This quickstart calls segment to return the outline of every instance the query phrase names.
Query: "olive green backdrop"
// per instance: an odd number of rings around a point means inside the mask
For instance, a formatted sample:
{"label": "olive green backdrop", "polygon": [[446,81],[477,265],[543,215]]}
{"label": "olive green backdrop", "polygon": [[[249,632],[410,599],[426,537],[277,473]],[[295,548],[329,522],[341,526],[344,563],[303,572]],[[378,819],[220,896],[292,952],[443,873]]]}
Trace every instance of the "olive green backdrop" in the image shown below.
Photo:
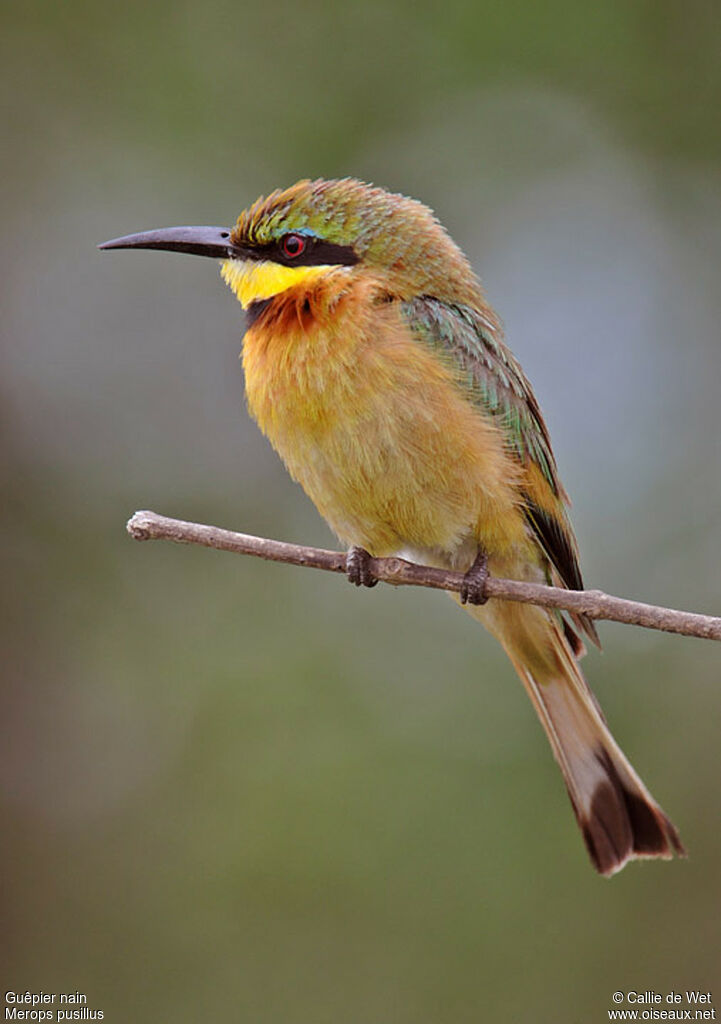
{"label": "olive green backdrop", "polygon": [[332,545],[332,537],[245,414],[238,361],[243,315],[211,262],[158,253],[97,253],[97,241],[136,230],[183,223],[229,224],[256,195],[306,176],[360,176],[427,201],[473,259],[545,410],[569,491],[588,584],[657,603],[721,612],[721,198],[721,21],[717,2],[628,2],[295,2],[4,2],[0,14],[3,126],[2,248],[3,608],[4,639],[0,745],[6,952],[0,978],[4,990],[82,991],[108,1021],[324,1024],[607,1021],[613,991],[718,987],[721,940],[719,745],[721,647],[604,624],[604,654],[589,654],[585,668],[623,747],[681,831],[691,853],[686,863],[633,865],[610,882],[596,877],[587,862],[557,769],[520,685],[493,642],[439,594],[385,588],[359,593],[335,577],[193,549],[131,543],[123,523],[138,506],[300,542]]}

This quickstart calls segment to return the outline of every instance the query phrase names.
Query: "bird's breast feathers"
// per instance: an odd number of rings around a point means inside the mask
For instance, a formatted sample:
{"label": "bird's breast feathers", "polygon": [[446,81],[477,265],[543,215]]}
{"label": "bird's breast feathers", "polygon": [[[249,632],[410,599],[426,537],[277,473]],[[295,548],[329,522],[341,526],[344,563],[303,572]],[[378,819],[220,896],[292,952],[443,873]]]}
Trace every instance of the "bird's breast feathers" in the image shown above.
{"label": "bird's breast feathers", "polygon": [[518,465],[509,455],[499,428],[464,396],[447,364],[413,337],[396,302],[391,303],[373,278],[359,279],[338,268],[285,290],[266,306],[244,338],[243,361],[249,410],[286,464],[342,540],[364,546],[376,554],[390,553],[408,545],[452,551],[482,528],[485,544],[493,551],[522,543],[526,531],[517,504]]}

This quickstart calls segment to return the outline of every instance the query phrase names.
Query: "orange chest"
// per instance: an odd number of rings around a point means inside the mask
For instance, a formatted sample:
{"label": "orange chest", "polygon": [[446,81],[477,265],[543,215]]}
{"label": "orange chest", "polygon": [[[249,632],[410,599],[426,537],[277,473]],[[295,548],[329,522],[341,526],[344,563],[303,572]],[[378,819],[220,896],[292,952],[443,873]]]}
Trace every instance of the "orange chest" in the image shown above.
{"label": "orange chest", "polygon": [[445,432],[450,438],[465,426],[476,433],[478,416],[460,396],[447,367],[415,341],[396,309],[362,302],[352,295],[320,314],[299,297],[276,303],[275,316],[265,316],[245,335],[243,361],[249,411],[295,474],[299,460],[342,462],[346,473],[358,463],[371,472],[382,457],[387,468],[394,452],[399,461],[413,459],[412,449],[427,450],[433,437],[441,447],[455,442],[442,440]]}
{"label": "orange chest", "polygon": [[450,549],[475,528],[492,503],[511,509],[514,475],[497,428],[467,399],[448,368],[433,351],[416,342],[394,305],[365,305],[349,300],[338,304],[331,315],[320,317],[300,298],[268,310],[245,336],[243,355],[248,408],[287,466],[337,533],[349,543],[361,543],[375,552],[397,550],[403,543]]}

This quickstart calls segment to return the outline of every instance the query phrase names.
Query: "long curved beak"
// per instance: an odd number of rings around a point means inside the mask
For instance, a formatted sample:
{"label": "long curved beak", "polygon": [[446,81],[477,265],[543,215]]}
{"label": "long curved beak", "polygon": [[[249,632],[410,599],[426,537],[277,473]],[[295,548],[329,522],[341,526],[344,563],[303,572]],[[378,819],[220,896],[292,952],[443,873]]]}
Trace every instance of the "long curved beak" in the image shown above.
{"label": "long curved beak", "polygon": [[113,239],[98,245],[100,250],[134,248],[173,251],[210,257],[225,259],[234,253],[230,243],[230,229],[222,227],[208,226],[182,226],[141,232]]}

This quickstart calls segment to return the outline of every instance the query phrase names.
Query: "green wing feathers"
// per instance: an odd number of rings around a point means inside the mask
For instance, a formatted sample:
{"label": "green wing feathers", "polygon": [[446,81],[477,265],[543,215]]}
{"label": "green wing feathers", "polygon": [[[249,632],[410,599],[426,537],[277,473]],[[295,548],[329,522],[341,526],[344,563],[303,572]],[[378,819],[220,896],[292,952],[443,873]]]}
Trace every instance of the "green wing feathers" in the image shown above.
{"label": "green wing feathers", "polygon": [[510,446],[522,462],[530,460],[537,465],[555,495],[565,498],[552,451],[549,435],[533,392],[519,364],[505,344],[498,337],[499,330],[494,321],[465,306],[452,306],[435,299],[424,297],[403,304],[404,315],[415,335],[451,360],[461,383],[466,387],[472,399],[501,421]]}
{"label": "green wing feathers", "polygon": [[[501,339],[499,326],[490,312],[486,315],[468,306],[453,305],[425,296],[402,303],[403,315],[416,338],[433,349],[451,365],[460,385],[467,390],[469,398],[498,422],[506,438],[509,449],[527,470],[523,498],[528,524],[548,562],[548,581],[576,590],[583,589],[576,542],[566,511],[567,496],[560,480],[547,428],[533,391],[518,362]],[[598,637],[592,622],[583,616],[573,619],[597,645]]]}

